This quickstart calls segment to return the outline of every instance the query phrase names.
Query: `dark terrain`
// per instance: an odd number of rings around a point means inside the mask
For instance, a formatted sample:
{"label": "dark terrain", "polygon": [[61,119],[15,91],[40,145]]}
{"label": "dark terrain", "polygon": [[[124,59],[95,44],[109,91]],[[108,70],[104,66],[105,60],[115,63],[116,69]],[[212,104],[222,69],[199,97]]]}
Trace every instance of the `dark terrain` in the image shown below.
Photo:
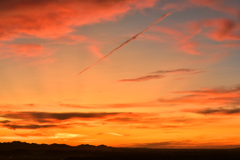
{"label": "dark terrain", "polygon": [[229,160],[240,159],[240,149],[157,149],[135,148],[116,148],[110,147],[103,145],[98,146],[86,145],[80,145],[74,147],[62,144],[50,144],[52,145],[43,144],[27,143],[15,141],[10,143],[0,143],[0,160],[105,160],[103,159],[121,160],[132,159],[141,160],[145,159],[174,160],[182,159],[187,160]]}

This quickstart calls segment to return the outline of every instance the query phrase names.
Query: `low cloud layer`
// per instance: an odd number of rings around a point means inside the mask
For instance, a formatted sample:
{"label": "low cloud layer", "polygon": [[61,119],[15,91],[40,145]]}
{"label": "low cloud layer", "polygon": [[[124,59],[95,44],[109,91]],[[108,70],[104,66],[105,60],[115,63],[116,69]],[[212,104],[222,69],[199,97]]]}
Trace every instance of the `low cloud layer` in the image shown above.
{"label": "low cloud layer", "polygon": [[123,114],[125,113],[117,113],[119,112],[113,113],[104,113],[106,112],[98,113],[59,113],[41,112],[4,112],[6,113],[2,113],[0,117],[8,118],[13,119],[17,119],[30,120],[40,122],[48,122],[54,120],[66,120],[74,118],[81,119],[100,119],[110,117],[112,117]]}
{"label": "low cloud layer", "polygon": [[179,94],[184,96],[180,96],[173,98],[169,99],[161,98],[159,100],[160,103],[177,104],[181,104],[208,105],[220,105],[224,106],[229,105],[237,106],[240,105],[239,100],[240,102],[240,87],[238,86],[234,86],[232,87],[225,87],[211,88],[203,89],[188,91],[183,91],[173,92],[178,95],[180,95]]}
{"label": "low cloud layer", "polygon": [[240,113],[240,108],[236,107],[220,107],[218,108],[208,108],[197,110],[186,110],[186,111],[200,114],[207,115],[239,115]]}

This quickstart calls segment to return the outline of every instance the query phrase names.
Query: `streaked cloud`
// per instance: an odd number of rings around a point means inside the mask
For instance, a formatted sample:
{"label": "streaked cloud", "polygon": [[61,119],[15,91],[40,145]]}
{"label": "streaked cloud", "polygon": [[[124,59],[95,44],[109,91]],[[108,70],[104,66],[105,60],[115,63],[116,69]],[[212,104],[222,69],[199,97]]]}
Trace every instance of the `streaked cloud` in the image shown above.
{"label": "streaked cloud", "polygon": [[110,132],[112,133],[108,133],[106,134],[117,136],[125,136],[122,134],[116,133]]}
{"label": "streaked cloud", "polygon": [[156,79],[160,79],[164,77],[165,76],[159,75],[148,75],[146,76],[140,77],[132,79],[123,79],[118,81],[121,82],[139,82],[151,80]]}
{"label": "streaked cloud", "polygon": [[1,117],[13,119],[17,119],[30,120],[40,122],[48,122],[54,120],[66,120],[74,118],[83,119],[95,119],[95,118],[99,119],[103,118],[112,117],[119,115],[126,114],[124,113],[119,112],[111,113],[104,113],[106,112],[98,113],[100,112],[92,113],[75,113],[77,112],[71,113],[66,113],[68,112],[60,113],[42,112],[3,112],[2,114],[1,112]]}
{"label": "streaked cloud", "polygon": [[239,105],[240,97],[240,87],[238,86],[234,86],[232,87],[224,87],[199,89],[199,90],[186,91],[182,91],[174,92],[176,94],[183,94],[183,96],[178,97],[170,99],[166,99],[160,98],[159,101],[161,103],[180,104],[189,104],[212,105]]}
{"label": "streaked cloud", "polygon": [[200,114],[209,115],[236,115],[236,116],[240,114],[240,108],[236,107],[219,107],[217,108],[208,108],[196,110],[186,110],[184,111],[191,112]]}
{"label": "streaked cloud", "polygon": [[170,10],[177,11],[181,11],[185,10],[189,8],[200,8],[207,7],[210,9],[224,13],[231,15],[237,16],[238,17],[240,13],[240,11],[238,7],[233,5],[229,5],[228,1],[226,0],[187,0],[185,1],[178,1],[170,3],[165,3],[161,9],[165,11]]}
{"label": "streaked cloud", "polygon": [[50,137],[51,138],[58,139],[60,139],[65,138],[63,139],[68,138],[75,138],[80,137],[84,137],[87,135],[80,134],[66,133],[56,133],[55,135]]}
{"label": "streaked cloud", "polygon": [[178,69],[174,70],[159,70],[152,73],[154,74],[158,74],[173,73],[185,73],[194,72],[198,70],[196,69]]}
{"label": "streaked cloud", "polygon": [[152,80],[156,79],[160,79],[166,77],[166,75],[159,75],[161,74],[176,73],[182,73],[195,74],[204,72],[198,69],[176,69],[174,70],[160,70],[153,72],[149,75],[144,76],[136,78],[130,79],[122,79],[118,81],[121,82],[139,82]]}
{"label": "streaked cloud", "polygon": [[57,125],[38,125],[34,124],[22,125],[6,124],[5,124],[1,126],[4,127],[5,127],[9,129],[15,129],[13,130],[18,129],[34,129],[47,128],[51,128],[60,127]]}
{"label": "streaked cloud", "polygon": [[133,144],[133,147],[146,148],[170,148],[168,147],[173,148],[189,147],[194,144],[193,143],[193,142],[189,140],[184,140],[180,141],[165,141],[161,142],[145,143]]}

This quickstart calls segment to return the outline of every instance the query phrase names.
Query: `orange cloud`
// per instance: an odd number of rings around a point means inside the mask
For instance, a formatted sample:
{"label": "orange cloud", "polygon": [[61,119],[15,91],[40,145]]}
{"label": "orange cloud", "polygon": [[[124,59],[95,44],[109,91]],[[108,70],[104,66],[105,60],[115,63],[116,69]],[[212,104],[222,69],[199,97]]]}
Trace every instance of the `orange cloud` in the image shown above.
{"label": "orange cloud", "polygon": [[220,88],[207,89],[203,89],[191,91],[186,91],[174,92],[180,94],[186,94],[183,96],[171,99],[159,99],[159,102],[162,103],[181,104],[201,104],[208,105],[212,104],[219,105],[235,105],[235,106],[239,105],[240,95],[240,88],[238,85],[237,87],[227,88],[222,87]]}
{"label": "orange cloud", "polygon": [[217,108],[207,108],[199,110],[186,110],[184,111],[191,112],[200,114],[209,115],[239,115],[240,113],[240,108],[234,107],[221,107]]}
{"label": "orange cloud", "polygon": [[13,0],[9,1],[1,1],[0,6],[5,6],[0,8],[1,13],[0,22],[0,34],[1,40],[10,40],[25,35],[29,35],[44,38],[51,38],[63,36],[74,31],[74,26],[81,26],[90,24],[95,23],[99,23],[103,21],[113,21],[118,17],[122,16],[130,10],[133,9],[142,9],[154,6],[156,0],[127,0],[107,1],[95,0],[81,1],[75,0],[67,1],[51,0],[53,1],[44,0],[38,1],[26,0],[24,1]]}
{"label": "orange cloud", "polygon": [[11,119],[15,119],[30,120],[37,122],[50,122],[53,120],[57,120],[61,121],[62,120],[66,120],[74,118],[81,119],[98,119],[110,117],[120,115],[126,113],[118,113],[120,112],[112,113],[104,113],[106,112],[98,113],[59,113],[41,112],[5,112],[0,116],[2,117]]}

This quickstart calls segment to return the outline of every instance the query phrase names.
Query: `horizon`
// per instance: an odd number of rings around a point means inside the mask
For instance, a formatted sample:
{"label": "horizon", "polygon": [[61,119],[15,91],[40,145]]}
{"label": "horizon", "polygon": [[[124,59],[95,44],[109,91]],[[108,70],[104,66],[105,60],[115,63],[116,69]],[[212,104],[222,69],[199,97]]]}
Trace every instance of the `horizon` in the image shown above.
{"label": "horizon", "polygon": [[92,0],[71,0],[67,1],[55,0],[50,1],[46,0],[37,1],[27,0],[9,0],[0,2],[0,64],[0,76],[1,80],[0,89],[0,142],[11,142],[15,140],[28,143],[63,144],[74,146],[85,143],[96,146],[101,145],[116,147],[171,148],[175,149],[186,148],[232,148],[240,146],[239,130],[240,120],[240,64],[240,0],[234,0],[125,0],[112,1]]}
{"label": "horizon", "polygon": [[[32,145],[45,145],[49,146],[54,145],[59,145],[59,146],[63,145],[69,147],[78,147],[83,146],[100,147],[114,148],[131,149],[143,149],[164,150],[181,150],[223,150],[240,149],[240,145],[238,146],[233,146],[229,147],[224,146],[216,148],[217,147],[210,148],[206,147],[200,148],[195,147],[189,148],[174,148],[174,146],[166,148],[160,148],[142,147],[136,147],[132,146],[124,147],[125,146],[118,147],[108,146],[103,144],[97,145],[93,145],[86,143],[84,145],[84,143],[77,145],[70,145],[62,143],[48,143],[50,144],[44,143],[32,143],[20,141],[13,141],[11,142],[0,142],[0,146],[2,144],[13,144],[18,143]],[[18,149],[23,149],[19,147],[18,145]]]}

